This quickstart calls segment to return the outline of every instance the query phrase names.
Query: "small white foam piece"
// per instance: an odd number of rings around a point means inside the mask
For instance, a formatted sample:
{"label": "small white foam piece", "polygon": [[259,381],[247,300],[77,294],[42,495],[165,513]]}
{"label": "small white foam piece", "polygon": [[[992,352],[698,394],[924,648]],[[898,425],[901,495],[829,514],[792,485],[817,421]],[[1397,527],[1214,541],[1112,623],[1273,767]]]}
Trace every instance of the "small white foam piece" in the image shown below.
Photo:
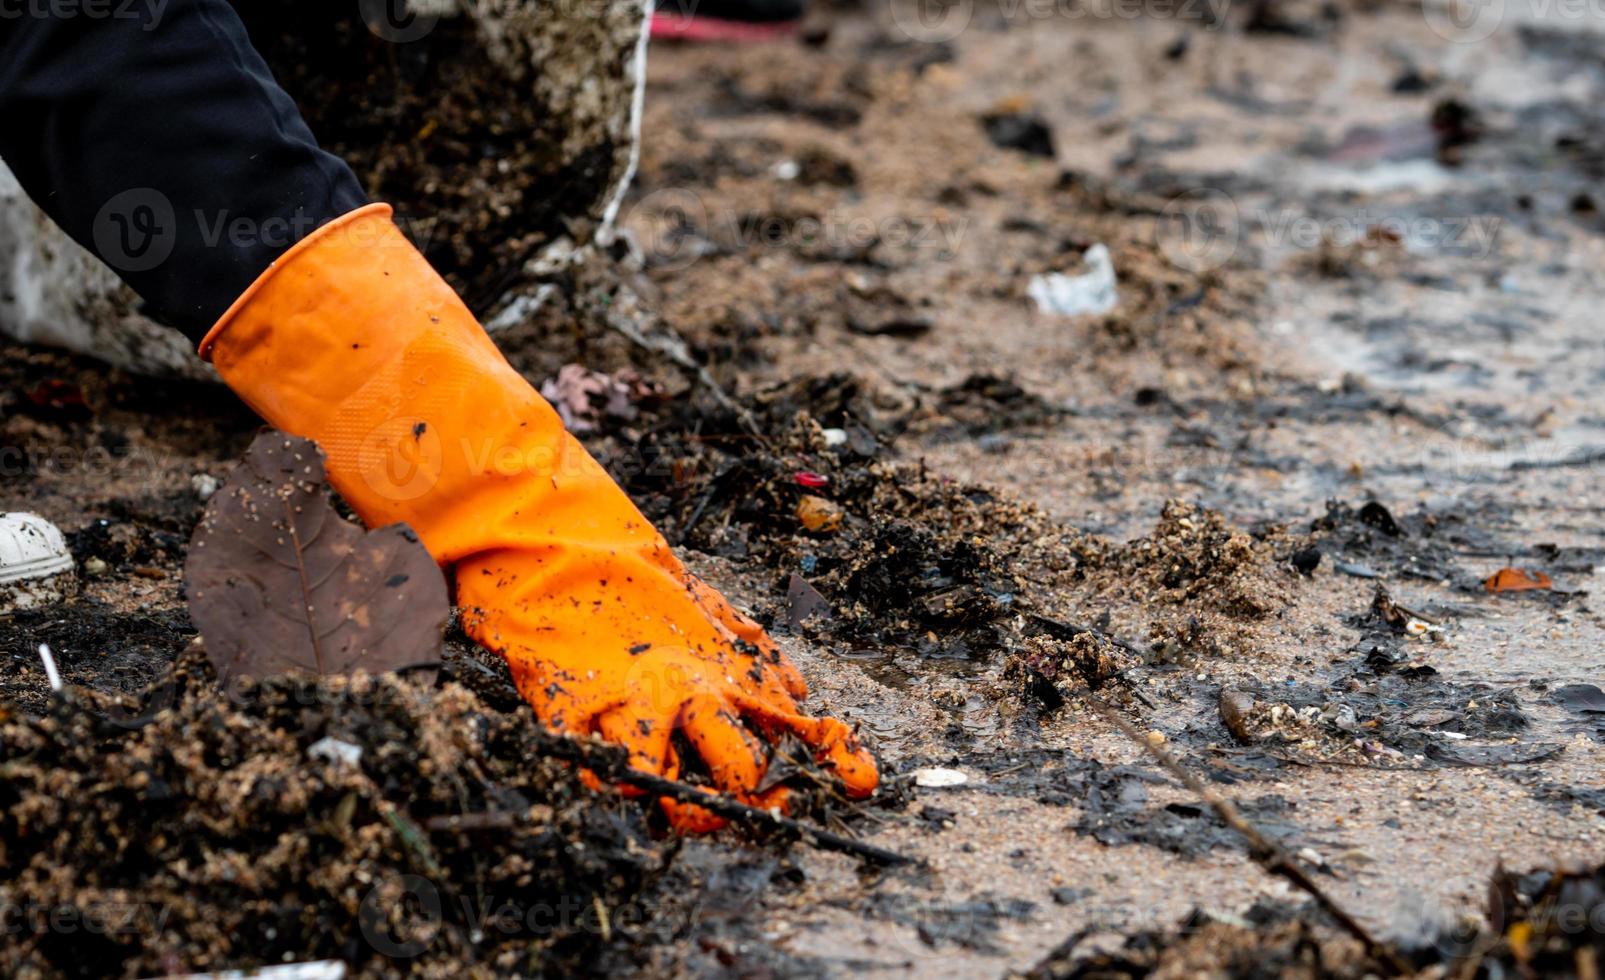
{"label": "small white foam piece", "polygon": [[940,767],[927,767],[915,771],[913,775],[915,785],[926,788],[948,788],[966,784],[969,780],[969,776],[960,770]]}
{"label": "small white foam piece", "polygon": [[1094,315],[1106,313],[1118,304],[1115,271],[1107,247],[1100,242],[1088,248],[1082,258],[1088,271],[1078,274],[1051,273],[1034,276],[1028,285],[1027,294],[1042,312],[1064,316]]}
{"label": "small white foam piece", "polygon": [[349,742],[331,737],[324,737],[307,748],[309,756],[315,759],[321,759],[332,763],[356,767],[359,763],[363,752],[362,747]]}

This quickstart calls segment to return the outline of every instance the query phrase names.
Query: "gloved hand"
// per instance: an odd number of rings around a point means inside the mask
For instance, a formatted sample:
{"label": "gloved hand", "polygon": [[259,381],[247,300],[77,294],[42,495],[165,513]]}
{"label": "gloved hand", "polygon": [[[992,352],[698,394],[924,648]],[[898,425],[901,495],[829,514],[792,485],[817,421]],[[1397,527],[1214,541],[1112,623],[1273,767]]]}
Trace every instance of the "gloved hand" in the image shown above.
{"label": "gloved hand", "polygon": [[[599,734],[629,748],[634,767],[673,778],[681,768],[670,738],[678,725],[720,788],[759,806],[784,805],[783,795],[755,793],[769,764],[767,742],[786,732],[808,744],[854,796],[868,795],[879,781],[874,761],[842,721],[804,716],[796,702],[808,692],[802,677],[760,628],[687,571],[619,487],[563,428],[557,414],[506,361],[457,296],[395,228],[387,206],[373,204],[325,227],[280,258],[228,311],[200,345],[227,383],[271,424],[322,445],[331,483],[370,526],[407,521],[440,564],[454,567],[465,628],[477,641],[506,657],[520,691],[544,723],[562,732]],[[718,825],[705,811],[664,803],[678,828],[705,829]]]}

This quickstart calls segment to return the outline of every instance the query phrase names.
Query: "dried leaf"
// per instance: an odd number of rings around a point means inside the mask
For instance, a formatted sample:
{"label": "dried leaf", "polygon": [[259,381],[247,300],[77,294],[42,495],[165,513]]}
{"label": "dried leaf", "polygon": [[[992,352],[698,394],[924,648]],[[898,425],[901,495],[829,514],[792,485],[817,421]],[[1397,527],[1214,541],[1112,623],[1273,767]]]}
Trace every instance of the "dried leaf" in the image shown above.
{"label": "dried leaf", "polygon": [[789,625],[795,630],[805,627],[809,621],[816,617],[829,618],[831,614],[830,604],[812,585],[800,576],[794,573],[789,578],[786,602],[786,618]]}
{"label": "dried leaf", "polygon": [[570,432],[581,433],[599,430],[607,421],[628,422],[638,416],[637,402],[659,395],[658,390],[633,370],[625,369],[613,375],[590,370],[581,365],[571,363],[561,367],[556,377],[542,383],[541,393],[557,410]]}
{"label": "dried leaf", "polygon": [[224,683],[239,673],[256,679],[291,671],[333,676],[362,669],[372,673],[440,662],[443,631],[450,612],[444,577],[412,529],[401,523],[369,532],[337,515],[326,494],[323,455],[314,442],[270,431],[258,437],[223,488],[212,497],[191,544],[185,571],[190,616],[203,635],[205,648]]}
{"label": "dried leaf", "polygon": [[1492,593],[1539,590],[1549,590],[1553,588],[1553,582],[1546,573],[1507,567],[1490,576],[1484,583],[1485,590]]}

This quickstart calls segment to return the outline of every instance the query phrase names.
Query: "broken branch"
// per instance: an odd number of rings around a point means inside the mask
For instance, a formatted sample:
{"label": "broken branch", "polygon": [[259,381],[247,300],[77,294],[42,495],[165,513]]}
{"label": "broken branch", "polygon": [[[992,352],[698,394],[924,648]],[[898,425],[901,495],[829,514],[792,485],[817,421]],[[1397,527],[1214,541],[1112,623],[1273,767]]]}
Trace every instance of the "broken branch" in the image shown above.
{"label": "broken branch", "polygon": [[1095,698],[1089,698],[1090,703],[1126,736],[1144,748],[1165,769],[1214,810],[1219,818],[1248,842],[1250,855],[1266,872],[1283,878],[1304,891],[1348,933],[1364,945],[1368,953],[1397,976],[1407,975],[1413,970],[1392,947],[1375,939],[1367,929],[1314,881],[1281,846],[1244,818],[1230,801],[1215,793],[1184,768],[1161,746],[1146,739],[1127,721],[1106,704]]}
{"label": "broken branch", "polygon": [[718,816],[750,828],[766,828],[785,832],[818,849],[847,854],[886,866],[924,864],[918,859],[848,837],[823,830],[773,812],[746,805],[728,796],[685,783],[642,772],[630,766],[627,753],[619,747],[599,742],[584,742],[569,736],[541,731],[538,740],[540,746],[549,756],[586,767],[603,779],[631,786],[652,794],[700,807]]}

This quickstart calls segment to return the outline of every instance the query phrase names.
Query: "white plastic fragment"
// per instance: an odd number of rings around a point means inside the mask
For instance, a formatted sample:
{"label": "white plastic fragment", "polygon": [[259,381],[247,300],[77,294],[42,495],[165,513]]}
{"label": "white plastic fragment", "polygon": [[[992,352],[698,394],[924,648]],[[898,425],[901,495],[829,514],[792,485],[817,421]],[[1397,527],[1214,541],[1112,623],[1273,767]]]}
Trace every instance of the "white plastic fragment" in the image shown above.
{"label": "white plastic fragment", "polygon": [[333,737],[325,737],[309,746],[308,753],[310,757],[341,765],[358,766],[363,753],[362,747]]}
{"label": "white plastic fragment", "polygon": [[1407,634],[1413,637],[1423,637],[1436,634],[1440,634],[1444,632],[1442,627],[1417,618],[1412,618],[1407,621],[1405,628]]}
{"label": "white plastic fragment", "polygon": [[60,529],[36,514],[16,512],[0,514],[0,612],[35,608],[61,600],[74,580],[74,562]]}
{"label": "white plastic fragment", "polygon": [[822,430],[822,435],[827,448],[834,448],[848,443],[849,437],[845,429],[837,428],[826,428]]}
{"label": "white plastic fragment", "polygon": [[60,692],[63,687],[55,661],[48,644],[39,644],[38,652],[46,672],[48,681],[53,691]]}
{"label": "white plastic fragment", "polygon": [[963,785],[969,781],[968,775],[960,770],[938,767],[927,767],[915,771],[913,775],[915,785],[926,788],[943,788]]}
{"label": "white plastic fragment", "polygon": [[71,569],[73,562],[61,531],[43,517],[29,513],[14,512],[0,515],[0,584],[52,576]]}
{"label": "white plastic fragment", "polygon": [[203,502],[209,500],[219,488],[220,484],[218,479],[210,474],[202,472],[192,475],[190,482],[196,497]]}
{"label": "white plastic fragment", "polygon": [[1118,301],[1115,272],[1107,247],[1099,242],[1087,249],[1083,257],[1087,271],[1079,274],[1050,273],[1034,276],[1028,285],[1027,294],[1042,312],[1064,316],[1094,315],[1105,313],[1114,308]]}
{"label": "white plastic fragment", "polygon": [[264,967],[247,970],[234,970],[211,973],[167,976],[161,980],[344,980],[347,970],[345,962],[334,960],[326,960]]}

